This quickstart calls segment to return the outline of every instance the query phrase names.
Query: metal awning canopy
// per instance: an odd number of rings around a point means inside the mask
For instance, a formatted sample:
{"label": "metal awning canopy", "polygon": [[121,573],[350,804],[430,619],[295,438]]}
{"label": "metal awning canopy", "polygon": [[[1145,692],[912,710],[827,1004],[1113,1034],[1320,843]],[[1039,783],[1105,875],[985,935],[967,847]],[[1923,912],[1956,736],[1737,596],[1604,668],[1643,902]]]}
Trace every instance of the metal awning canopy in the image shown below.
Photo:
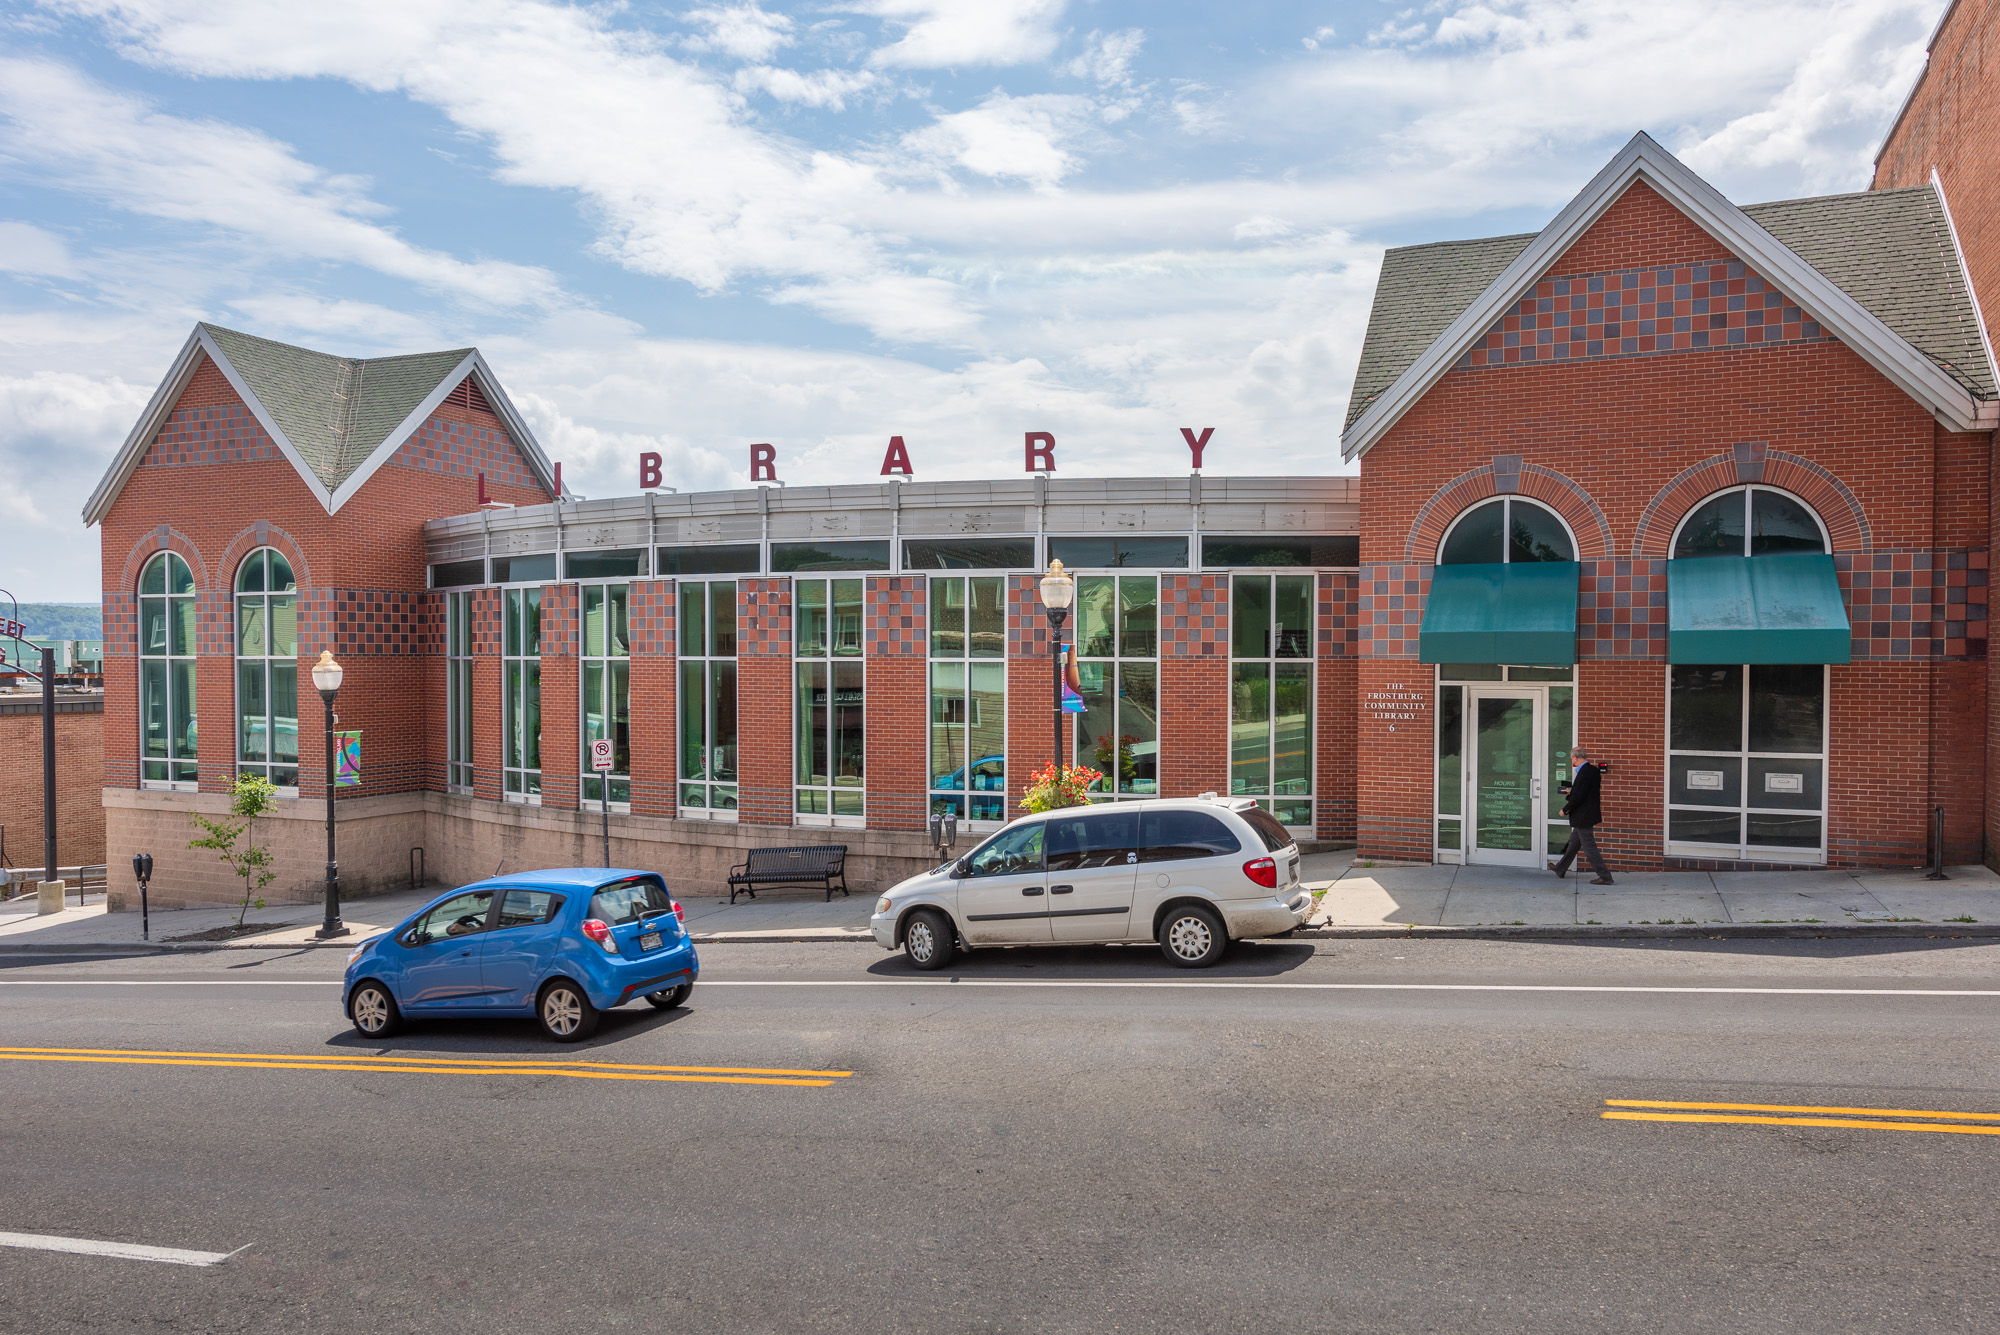
{"label": "metal awning canopy", "polygon": [[1496,564],[1457,564],[1435,566],[1419,634],[1419,660],[1425,663],[1498,663],[1524,665],[1567,666],[1576,662],[1576,628],[1580,564],[1576,562],[1517,562]]}
{"label": "metal awning canopy", "polygon": [[1685,558],[1668,561],[1669,662],[1696,664],[1772,664],[1849,663],[1851,629],[1832,556],[1822,553],[1789,553],[1748,557]]}

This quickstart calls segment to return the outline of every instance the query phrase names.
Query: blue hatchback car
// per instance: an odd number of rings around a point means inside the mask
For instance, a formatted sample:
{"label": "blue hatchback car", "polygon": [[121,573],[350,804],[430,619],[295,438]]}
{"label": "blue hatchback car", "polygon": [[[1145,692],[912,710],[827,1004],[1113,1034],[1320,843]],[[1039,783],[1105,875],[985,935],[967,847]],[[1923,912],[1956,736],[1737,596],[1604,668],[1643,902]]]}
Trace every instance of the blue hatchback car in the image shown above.
{"label": "blue hatchback car", "polygon": [[662,1010],[685,1004],[699,973],[695,947],[685,930],[682,909],[655,872],[569,867],[495,878],[462,887],[434,901],[390,931],[362,942],[348,959],[343,992],[344,1011],[359,1033],[373,1039],[395,1033],[406,1017],[531,1016],[558,1042],[579,1041],[595,1031],[601,1012],[640,995]]}

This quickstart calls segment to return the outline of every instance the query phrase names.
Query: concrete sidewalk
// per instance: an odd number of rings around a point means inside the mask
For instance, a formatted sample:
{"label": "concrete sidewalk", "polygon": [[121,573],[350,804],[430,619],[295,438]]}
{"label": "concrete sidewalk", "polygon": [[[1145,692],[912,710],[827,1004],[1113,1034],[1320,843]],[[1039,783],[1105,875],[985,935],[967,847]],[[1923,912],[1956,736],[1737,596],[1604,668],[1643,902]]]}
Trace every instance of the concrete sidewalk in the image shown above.
{"label": "concrete sidewalk", "polygon": [[[1952,867],[1948,882],[1928,882],[1921,871],[1620,872],[1613,887],[1595,887],[1577,875],[1561,882],[1545,871],[1467,866],[1377,866],[1355,862],[1352,852],[1307,855],[1301,867],[1304,883],[1323,893],[1310,933],[1380,935],[1386,931],[1545,930],[1582,936],[1635,929],[1728,930],[1749,934],[1792,929],[1908,931],[1930,926],[2000,933],[2000,878],[1983,866]],[[687,925],[698,943],[866,940],[875,895],[859,893],[825,902],[818,891],[767,891],[757,899],[686,898]],[[0,904],[0,949],[44,952],[143,949],[138,913],[107,914],[101,903],[40,917],[31,897]],[[169,910],[153,913],[151,949],[313,948],[322,910],[314,905],[273,905],[249,915],[266,929],[224,941],[185,940],[235,922],[234,909]],[[327,944],[340,949],[393,926],[446,889],[435,888],[346,902],[342,910],[351,936]]]}

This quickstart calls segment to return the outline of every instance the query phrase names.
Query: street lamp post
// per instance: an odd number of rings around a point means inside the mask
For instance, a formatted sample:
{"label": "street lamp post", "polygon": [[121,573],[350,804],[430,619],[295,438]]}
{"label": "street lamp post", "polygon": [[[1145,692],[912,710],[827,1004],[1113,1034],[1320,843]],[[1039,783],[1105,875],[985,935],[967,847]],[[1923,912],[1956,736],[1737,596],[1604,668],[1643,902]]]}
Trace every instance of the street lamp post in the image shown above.
{"label": "street lamp post", "polygon": [[341,921],[335,834],[336,755],[334,747],[335,701],[344,673],[329,650],[322,650],[318,661],[311,671],[312,680],[324,703],[327,856],[325,867],[324,922],[315,934],[320,940],[348,935],[348,930]]}
{"label": "street lamp post", "polygon": [[1052,561],[1039,583],[1040,596],[1049,620],[1055,665],[1054,694],[1054,761],[1059,774],[1063,763],[1062,742],[1064,659],[1061,633],[1074,597],[1075,583],[1059,559]]}

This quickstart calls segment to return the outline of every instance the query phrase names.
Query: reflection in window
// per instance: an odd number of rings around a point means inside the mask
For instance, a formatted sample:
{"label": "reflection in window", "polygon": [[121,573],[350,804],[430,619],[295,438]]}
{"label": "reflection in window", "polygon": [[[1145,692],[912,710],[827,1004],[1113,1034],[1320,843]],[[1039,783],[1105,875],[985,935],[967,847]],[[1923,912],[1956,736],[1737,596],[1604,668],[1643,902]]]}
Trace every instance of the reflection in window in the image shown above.
{"label": "reflection in window", "polygon": [[1814,514],[1798,500],[1768,488],[1748,486],[1718,494],[1689,513],[1677,534],[1672,553],[1676,559],[1716,556],[1739,557],[1803,552],[1825,552],[1828,548],[1823,530]]}
{"label": "reflection in window", "polygon": [[470,790],[473,786],[473,675],[471,619],[474,594],[468,591],[446,594],[447,744],[447,786],[455,789]]}
{"label": "reflection in window", "polygon": [[1230,601],[1231,672],[1230,789],[1232,796],[1253,796],[1285,825],[1309,829],[1313,825],[1312,780],[1313,617],[1315,576],[1237,575],[1231,578]]}
{"label": "reflection in window", "polygon": [[254,774],[281,788],[298,786],[298,688],[296,586],[288,560],[276,550],[265,548],[252,552],[239,567],[235,586],[237,729],[237,773]]}
{"label": "reflection in window", "polygon": [[794,581],[796,698],[795,711],[796,813],[803,818],[850,818],[857,823],[864,814],[865,712],[865,666],[862,658],[864,581],[860,579],[801,579]]}
{"label": "reflection in window", "polygon": [[1816,856],[1824,852],[1825,784],[1826,669],[1812,665],[1674,665],[1669,668],[1669,845],[1702,845],[1701,853],[1748,858],[1783,859],[1802,851]]}
{"label": "reflection in window", "polygon": [[540,619],[543,590],[539,587],[505,590],[503,637],[503,763],[505,795],[510,799],[539,801],[541,792],[541,632]]}
{"label": "reflection in window", "polygon": [[1006,821],[1005,762],[1005,681],[1006,599],[1004,577],[934,577],[929,580],[929,716],[930,810],[937,814],[955,814],[961,820]]}
{"label": "reflection in window", "polygon": [[582,633],[580,672],[582,681],[581,792],[584,802],[602,802],[604,778],[591,765],[591,742],[607,738],[613,742],[613,767],[609,773],[610,801],[630,803],[630,657],[629,586],[622,584],[588,584],[580,586]]}
{"label": "reflection in window", "polygon": [[1107,796],[1156,797],[1159,788],[1157,623],[1158,619],[1158,578],[1153,576],[1081,576],[1077,581],[1075,612],[1078,685],[1086,709],[1076,720],[1075,761],[1098,770],[1105,776],[1090,791]]}
{"label": "reflection in window", "polygon": [[1567,562],[1577,560],[1575,545],[1566,528],[1553,512],[1538,503],[1506,496],[1483,503],[1462,515],[1454,524],[1441,546],[1438,564],[1496,564],[1506,562]]}
{"label": "reflection in window", "polygon": [[682,816],[734,820],[738,805],[737,650],[738,598],[735,580],[702,582],[684,581],[679,586],[679,805]]}
{"label": "reflection in window", "polygon": [[142,780],[149,783],[194,784],[197,780],[196,666],[196,594],[188,565],[176,552],[161,552],[148,561],[141,574],[139,640]]}

